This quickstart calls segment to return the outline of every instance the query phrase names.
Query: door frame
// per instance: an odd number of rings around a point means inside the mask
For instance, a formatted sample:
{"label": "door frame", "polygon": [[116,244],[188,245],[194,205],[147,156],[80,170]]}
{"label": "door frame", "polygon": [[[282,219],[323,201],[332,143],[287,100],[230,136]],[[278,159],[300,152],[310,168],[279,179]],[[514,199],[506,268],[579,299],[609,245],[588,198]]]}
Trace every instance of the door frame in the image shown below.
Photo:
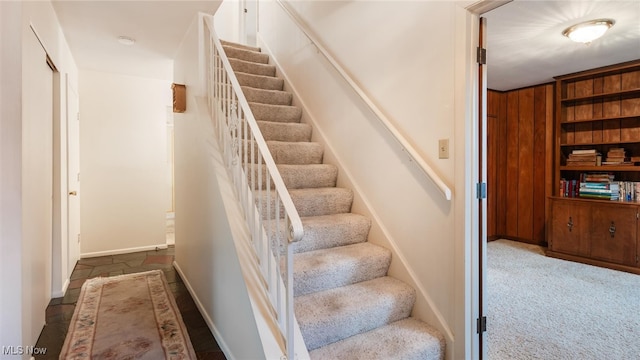
{"label": "door frame", "polygon": [[[472,323],[471,339],[470,344],[471,358],[478,359],[483,359],[487,357],[487,338],[483,335],[485,331],[481,326],[490,326],[486,321],[485,317],[487,305],[484,297],[487,280],[486,276],[487,238],[486,230],[487,226],[486,216],[487,210],[486,198],[482,198],[479,193],[483,187],[486,191],[487,167],[486,149],[487,145],[487,110],[486,106],[487,88],[487,66],[486,61],[483,65],[476,61],[477,76],[474,83],[468,84],[468,89],[475,94],[476,117],[471,126],[474,139],[475,156],[471,157],[472,164],[470,164],[471,176],[477,179],[475,193],[470,197],[477,217],[472,215],[472,221],[478,221],[472,224],[470,250],[472,262],[471,275],[471,318],[467,320]],[[487,49],[486,35],[488,27],[485,19],[480,16],[490,11],[506,4],[514,0],[480,0],[465,9],[476,17],[474,36],[478,36],[473,45],[478,49],[482,48]]]}
{"label": "door frame", "polygon": [[[66,261],[67,271],[67,278],[69,278],[81,254],[80,247],[80,201],[81,197],[80,180],[80,150],[79,129],[80,125],[79,110],[79,96],[78,91],[71,85],[68,74],[65,78],[66,104],[66,146],[65,150],[66,158],[66,178],[65,197],[67,204],[67,216],[66,220],[67,226],[67,257]],[[76,198],[78,208],[74,218],[78,228],[77,236],[72,230],[73,214],[69,200],[72,195]],[[70,151],[72,136],[76,136],[77,154],[74,154]],[[71,174],[72,167],[70,165],[73,157],[76,157],[76,161],[78,168],[76,174]],[[68,125],[72,122],[77,122],[77,133],[71,133],[71,127]],[[75,182],[73,179],[74,175],[76,178]]]}

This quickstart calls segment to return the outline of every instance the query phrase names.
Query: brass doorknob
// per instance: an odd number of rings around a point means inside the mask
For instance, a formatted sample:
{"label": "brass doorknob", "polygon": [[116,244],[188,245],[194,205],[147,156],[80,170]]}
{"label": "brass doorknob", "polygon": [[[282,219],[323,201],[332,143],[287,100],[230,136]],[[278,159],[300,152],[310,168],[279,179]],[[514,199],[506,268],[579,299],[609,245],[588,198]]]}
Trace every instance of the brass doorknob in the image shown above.
{"label": "brass doorknob", "polygon": [[70,194],[68,195],[73,196],[77,196],[77,192],[76,191],[72,191],[68,193]]}

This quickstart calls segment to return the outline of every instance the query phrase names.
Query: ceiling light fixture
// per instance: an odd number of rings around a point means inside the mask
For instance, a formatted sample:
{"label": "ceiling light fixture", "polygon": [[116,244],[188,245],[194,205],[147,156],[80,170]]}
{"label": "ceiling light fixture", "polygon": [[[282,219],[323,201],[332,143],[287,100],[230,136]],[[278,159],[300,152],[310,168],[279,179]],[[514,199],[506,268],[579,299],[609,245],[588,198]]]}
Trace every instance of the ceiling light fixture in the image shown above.
{"label": "ceiling light fixture", "polygon": [[611,19],[598,19],[596,20],[591,20],[576,24],[565,29],[562,33],[565,36],[576,42],[584,43],[588,45],[594,40],[602,36],[610,28],[615,24],[615,21]]}
{"label": "ceiling light fixture", "polygon": [[118,38],[118,42],[121,44],[125,45],[130,46],[135,44],[135,39],[125,36],[119,36]]}

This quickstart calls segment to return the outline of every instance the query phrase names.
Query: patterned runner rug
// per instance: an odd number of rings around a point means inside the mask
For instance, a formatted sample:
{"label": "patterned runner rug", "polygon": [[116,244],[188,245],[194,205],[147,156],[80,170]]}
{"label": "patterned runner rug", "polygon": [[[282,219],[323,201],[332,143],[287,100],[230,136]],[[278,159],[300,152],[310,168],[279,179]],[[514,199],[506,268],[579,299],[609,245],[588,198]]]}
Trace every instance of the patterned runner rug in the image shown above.
{"label": "patterned runner rug", "polygon": [[155,270],[147,272],[111,277],[89,279],[83,285],[59,359],[197,359],[187,332],[162,270]]}

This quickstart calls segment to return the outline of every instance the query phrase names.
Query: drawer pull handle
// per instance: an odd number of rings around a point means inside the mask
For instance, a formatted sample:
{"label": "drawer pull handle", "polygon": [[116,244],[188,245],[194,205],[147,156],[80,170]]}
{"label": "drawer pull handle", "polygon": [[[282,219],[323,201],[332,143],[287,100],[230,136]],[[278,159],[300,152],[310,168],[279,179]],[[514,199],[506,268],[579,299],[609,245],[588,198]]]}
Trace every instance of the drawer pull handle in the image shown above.
{"label": "drawer pull handle", "polygon": [[570,215],[569,220],[567,224],[569,231],[570,232],[572,231],[573,223],[572,218]]}
{"label": "drawer pull handle", "polygon": [[614,222],[612,220],[610,227],[609,226],[609,231],[612,239],[613,238],[614,238],[615,233],[616,229]]}

